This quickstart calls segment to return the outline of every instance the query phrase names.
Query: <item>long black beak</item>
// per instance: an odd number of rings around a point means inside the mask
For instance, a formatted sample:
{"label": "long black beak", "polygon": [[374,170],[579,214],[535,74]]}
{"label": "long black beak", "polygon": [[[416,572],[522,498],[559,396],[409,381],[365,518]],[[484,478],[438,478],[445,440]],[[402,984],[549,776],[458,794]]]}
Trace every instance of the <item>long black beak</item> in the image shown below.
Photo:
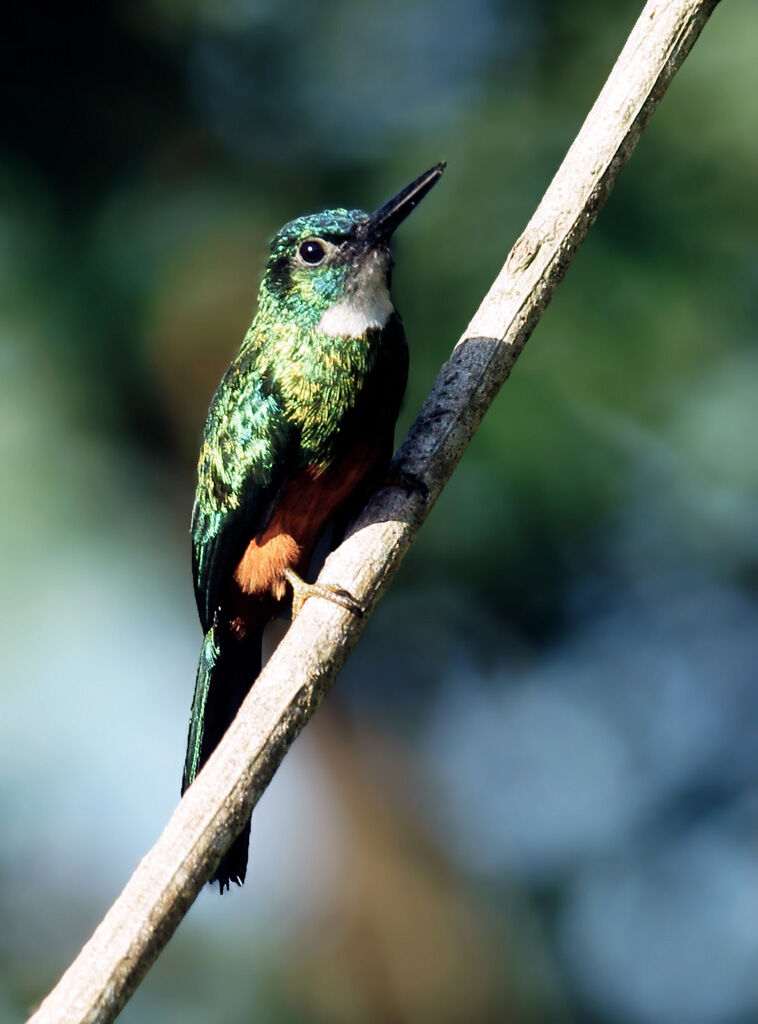
{"label": "long black beak", "polygon": [[367,239],[371,245],[388,239],[399,225],[438,181],[446,166],[446,161],[441,161],[407,186],[370,216],[367,225]]}

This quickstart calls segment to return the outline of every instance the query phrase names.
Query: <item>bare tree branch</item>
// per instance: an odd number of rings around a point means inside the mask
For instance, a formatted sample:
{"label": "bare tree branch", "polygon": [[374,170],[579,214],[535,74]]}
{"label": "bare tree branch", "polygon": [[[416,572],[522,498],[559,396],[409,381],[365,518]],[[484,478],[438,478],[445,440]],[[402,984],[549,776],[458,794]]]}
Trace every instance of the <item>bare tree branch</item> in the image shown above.
{"label": "bare tree branch", "polygon": [[[651,0],[645,6],[602,91],[529,224],[512,249],[503,268],[439,376],[396,459],[398,468],[421,477],[429,488],[430,500],[389,487],[375,494],[350,536],[326,563],[320,579],[338,583],[372,608],[396,571],[434,501],[451,474],[483,416],[504,381],[633,150],[647,122],[719,0]],[[31,1019],[32,1024],[80,1024],[113,1021],[162,949],[263,792],[294,738],[313,714],[366,623],[325,601],[310,600],[261,674],[224,739],[181,802],[155,846],[139,864],[129,883],[68,971]]]}

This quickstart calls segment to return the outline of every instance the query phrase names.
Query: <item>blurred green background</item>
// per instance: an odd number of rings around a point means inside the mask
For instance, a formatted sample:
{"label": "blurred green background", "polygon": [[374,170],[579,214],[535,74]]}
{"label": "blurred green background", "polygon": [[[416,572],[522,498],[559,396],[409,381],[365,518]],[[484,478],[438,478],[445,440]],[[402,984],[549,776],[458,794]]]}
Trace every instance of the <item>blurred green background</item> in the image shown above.
{"label": "blurred green background", "polygon": [[[655,1024],[738,1024],[758,1020],[758,539],[756,513],[758,247],[758,5],[732,0],[721,5],[674,83],[529,345],[322,710],[296,744],[255,813],[248,884],[222,899],[207,889],[121,1017],[134,1024],[565,1022]],[[374,207],[439,158],[449,160],[445,178],[396,238],[395,296],[411,343],[411,379],[400,428],[403,432],[572,141],[642,6],[637,0],[405,0],[314,3],[297,0],[144,0],[135,4],[17,8],[0,40],[0,385],[2,712],[0,720],[0,1022],[20,1020],[61,975],[176,806],[200,632],[191,591],[188,530],[197,448],[208,400],[250,321],[268,238],[286,219],[330,205]]]}

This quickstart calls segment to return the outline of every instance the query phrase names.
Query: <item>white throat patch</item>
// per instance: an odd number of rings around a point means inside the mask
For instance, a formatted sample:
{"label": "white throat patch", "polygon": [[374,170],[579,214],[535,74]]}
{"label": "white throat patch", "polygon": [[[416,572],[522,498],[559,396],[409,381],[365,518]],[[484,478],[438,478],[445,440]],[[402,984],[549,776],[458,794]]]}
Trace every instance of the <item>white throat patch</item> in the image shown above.
{"label": "white throat patch", "polygon": [[386,264],[384,258],[374,255],[359,271],[352,291],[344,299],[325,310],[316,328],[330,337],[360,337],[370,328],[382,328],[394,310],[386,283]]}

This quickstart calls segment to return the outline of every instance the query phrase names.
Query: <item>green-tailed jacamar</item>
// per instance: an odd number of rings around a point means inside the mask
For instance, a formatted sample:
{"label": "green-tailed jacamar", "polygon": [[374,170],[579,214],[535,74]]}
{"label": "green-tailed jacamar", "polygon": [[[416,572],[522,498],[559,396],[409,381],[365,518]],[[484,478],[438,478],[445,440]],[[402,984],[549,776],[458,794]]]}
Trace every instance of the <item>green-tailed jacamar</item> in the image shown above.
{"label": "green-tailed jacamar", "polygon": [[[182,792],[188,787],[223,735],[261,668],[261,641],[264,625],[281,612],[289,586],[295,614],[305,598],[317,594],[354,608],[355,604],[345,592],[306,584],[302,579],[318,539],[329,525],[339,534],[375,487],[386,479],[393,448],[394,427],[407,381],[408,352],[402,324],[390,298],[390,239],[395,229],[438,180],[445,166],[440,162],[370,216],[359,210],[335,209],[297,219],[284,226],[275,237],[259,294],[257,313],[238,353],[214,395],[205,427],[192,520],[193,566],[196,598],[204,636],[191,714]],[[214,877],[222,890],[245,879],[250,822],[217,867]]]}

